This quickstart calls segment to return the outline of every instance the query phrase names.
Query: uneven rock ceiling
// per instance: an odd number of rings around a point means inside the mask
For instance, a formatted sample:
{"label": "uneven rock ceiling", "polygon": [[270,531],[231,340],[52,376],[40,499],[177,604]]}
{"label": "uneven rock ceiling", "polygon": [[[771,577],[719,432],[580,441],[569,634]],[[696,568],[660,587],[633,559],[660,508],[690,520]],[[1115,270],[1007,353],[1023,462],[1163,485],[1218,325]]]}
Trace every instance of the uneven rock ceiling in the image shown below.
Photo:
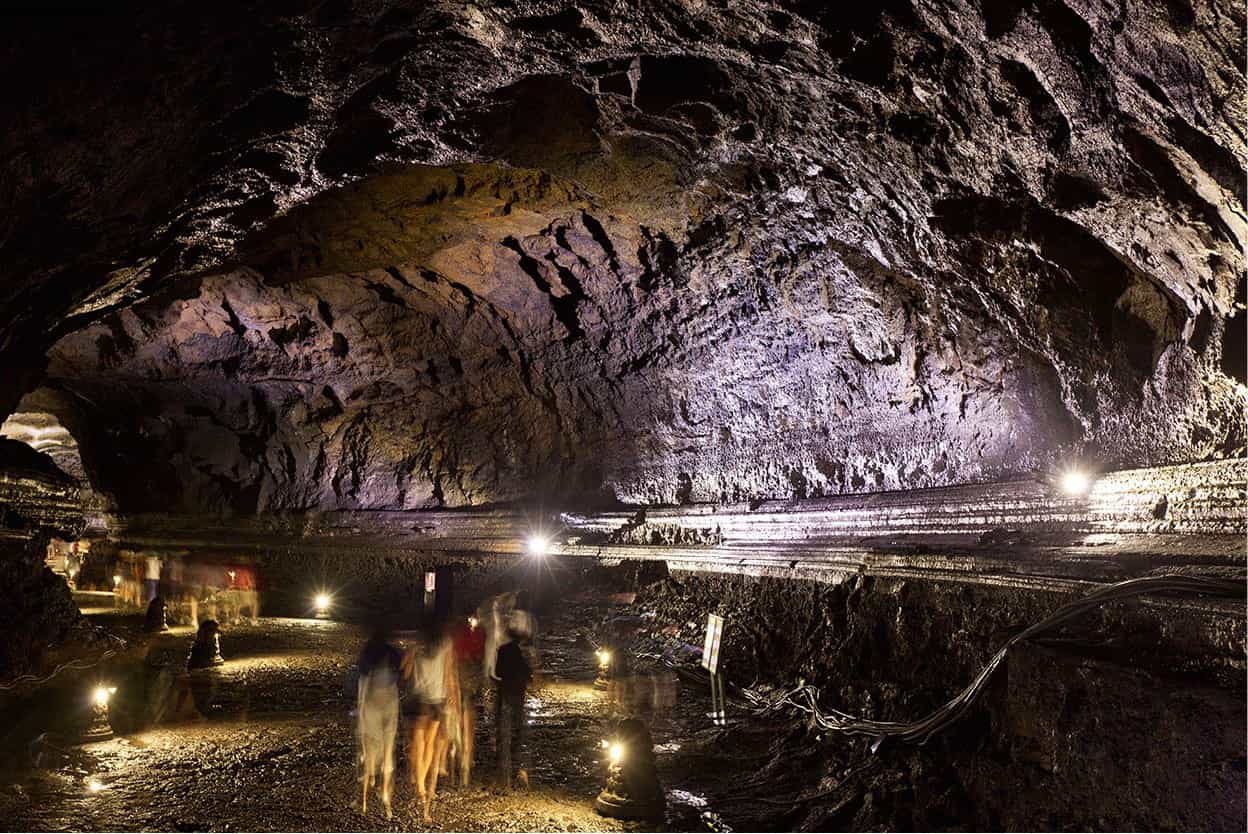
{"label": "uneven rock ceiling", "polygon": [[1239,0],[1097,3],[1075,0],[891,0],[850,4],[803,2],[286,2],[226,9],[212,4],[161,4],[137,16],[32,17],[0,47],[0,69],[12,80],[0,163],[0,414],[51,414],[76,437],[88,479],[117,509],[225,513],[352,508],[414,509],[537,500],[565,505],[737,500],[921,487],[1025,475],[1079,455],[1105,466],[1147,465],[1244,454],[1245,117],[1245,9]]}

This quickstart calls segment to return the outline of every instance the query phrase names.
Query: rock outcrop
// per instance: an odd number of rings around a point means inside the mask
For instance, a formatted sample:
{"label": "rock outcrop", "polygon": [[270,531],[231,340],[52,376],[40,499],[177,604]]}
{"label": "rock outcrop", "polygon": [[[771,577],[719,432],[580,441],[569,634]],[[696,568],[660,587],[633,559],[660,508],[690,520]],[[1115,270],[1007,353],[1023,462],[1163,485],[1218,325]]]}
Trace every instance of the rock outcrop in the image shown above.
{"label": "rock outcrop", "polygon": [[968,482],[1024,473],[1076,454],[1110,465],[1151,465],[1243,454],[1244,384],[1244,10],[1233,3],[932,2],[899,0],[857,6],[749,3],[289,3],[226,14],[183,3],[126,17],[31,23],[0,54],[0,67],[27,78],[0,144],[0,191],[7,206],[0,297],[0,415],[32,389],[76,435],[90,480],[120,508],[244,513],[280,509],[463,507],[505,501],[668,503],[825,495]]}

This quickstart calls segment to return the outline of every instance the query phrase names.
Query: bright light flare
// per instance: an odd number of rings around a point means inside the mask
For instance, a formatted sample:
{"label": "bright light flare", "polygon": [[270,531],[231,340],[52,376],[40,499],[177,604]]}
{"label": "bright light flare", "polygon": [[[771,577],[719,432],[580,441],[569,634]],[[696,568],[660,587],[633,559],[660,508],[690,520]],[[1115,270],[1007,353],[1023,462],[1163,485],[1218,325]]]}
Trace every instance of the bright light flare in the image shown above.
{"label": "bright light flare", "polygon": [[468,623],[471,630],[476,630],[479,624],[478,618],[474,616],[470,616],[468,619]]}
{"label": "bright light flare", "polygon": [[538,534],[530,535],[526,544],[527,551],[530,555],[540,557],[547,554],[551,543],[549,538]]}
{"label": "bright light flare", "polygon": [[316,594],[314,601],[315,606],[318,612],[323,613],[329,609],[332,603],[332,599],[330,595],[324,592]]}
{"label": "bright light flare", "polygon": [[103,789],[103,784],[98,779],[92,778],[87,783],[87,789],[92,793],[97,793]]}
{"label": "bright light flare", "polygon": [[119,586],[122,580],[121,574],[115,574],[112,578],[115,588]]}
{"label": "bright light flare", "polygon": [[612,764],[619,764],[624,756],[624,749],[622,744],[617,742],[610,745],[609,752],[610,760]]}
{"label": "bright light flare", "polygon": [[599,665],[601,667],[605,668],[609,666],[611,658],[610,652],[601,648],[596,653]]}
{"label": "bright light flare", "polygon": [[1075,469],[1069,469],[1063,473],[1060,479],[1060,486],[1063,492],[1073,496],[1086,494],[1089,490],[1091,486],[1091,479],[1087,473],[1081,470]]}
{"label": "bright light flare", "polygon": [[108,687],[101,685],[95,689],[93,695],[95,703],[100,706],[106,706],[112,694],[116,692],[116,687]]}

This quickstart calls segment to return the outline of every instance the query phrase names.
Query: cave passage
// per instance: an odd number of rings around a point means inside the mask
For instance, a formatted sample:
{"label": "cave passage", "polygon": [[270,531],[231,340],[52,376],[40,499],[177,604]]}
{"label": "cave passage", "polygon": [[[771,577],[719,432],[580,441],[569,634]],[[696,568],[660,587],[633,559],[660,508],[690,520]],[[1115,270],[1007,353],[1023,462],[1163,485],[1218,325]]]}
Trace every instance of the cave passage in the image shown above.
{"label": "cave passage", "polygon": [[[407,766],[407,717],[400,734],[394,820],[385,820],[376,797],[371,816],[360,816],[355,692],[356,660],[368,630],[330,618],[265,618],[222,630],[223,664],[188,675],[184,662],[196,635],[192,625],[173,626],[149,641],[142,655],[111,664],[92,684],[111,689],[110,720],[119,734],[103,741],[75,744],[94,688],[54,687],[41,693],[42,705],[26,708],[29,725],[6,730],[4,779],[19,778],[30,762],[44,773],[20,794],[6,793],[0,806],[13,829],[164,830],[278,830],[308,828],[331,830],[628,830],[629,824],[596,815],[591,803],[606,784],[609,753],[602,746],[623,716],[646,716],[667,801],[667,824],[679,830],[726,830],[708,790],[738,804],[775,788],[761,783],[742,791],[742,781],[757,758],[756,743],[772,734],[742,730],[729,737],[711,722],[709,691],[705,683],[682,678],[655,659],[612,677],[610,686],[594,685],[601,672],[594,646],[638,620],[631,607],[600,592],[584,592],[541,614],[539,677],[526,698],[529,788],[504,794],[497,786],[490,701],[478,698],[477,767],[470,787],[443,777],[432,826],[422,825]],[[110,612],[92,616],[119,633],[140,632],[134,618]],[[764,826],[771,815],[734,814],[739,825]],[[420,639],[415,631],[397,631],[395,644],[402,648]],[[181,704],[181,687],[195,691]]]}
{"label": "cave passage", "polygon": [[6,9],[0,58],[0,616],[0,813],[8,826],[36,830],[1248,830],[1248,140],[1248,20],[1242,0],[859,0],[287,0],[244,4],[83,2]]}

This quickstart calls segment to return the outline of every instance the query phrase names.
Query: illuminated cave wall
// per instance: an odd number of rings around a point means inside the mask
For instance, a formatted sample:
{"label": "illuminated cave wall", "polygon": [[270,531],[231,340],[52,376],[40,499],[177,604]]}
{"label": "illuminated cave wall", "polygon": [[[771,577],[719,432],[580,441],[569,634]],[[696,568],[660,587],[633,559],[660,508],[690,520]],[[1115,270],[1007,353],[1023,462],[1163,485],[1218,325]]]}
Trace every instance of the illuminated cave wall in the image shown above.
{"label": "illuminated cave wall", "polygon": [[[1108,465],[1138,465],[1242,454],[1244,258],[1244,10],[1236,4],[890,3],[843,9],[811,3],[369,5],[298,3],[229,18],[175,6],[96,24],[113,28],[30,78],[0,147],[10,214],[0,297],[0,414],[35,386],[80,439],[86,472],[119,508],[230,511],[344,507],[426,508],[513,500],[671,502],[815,495],[926,486],[1017,475],[1079,453]],[[25,33],[34,44],[65,35],[47,21]],[[9,71],[32,50],[8,46],[0,62]]]}

